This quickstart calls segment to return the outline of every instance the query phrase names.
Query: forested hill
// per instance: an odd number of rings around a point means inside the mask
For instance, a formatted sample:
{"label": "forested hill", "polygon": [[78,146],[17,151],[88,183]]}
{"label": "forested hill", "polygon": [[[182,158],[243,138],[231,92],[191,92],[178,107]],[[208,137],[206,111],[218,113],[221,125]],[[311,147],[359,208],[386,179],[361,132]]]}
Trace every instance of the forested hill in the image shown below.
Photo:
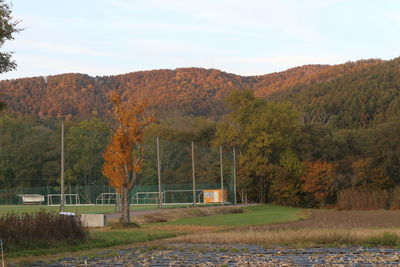
{"label": "forested hill", "polygon": [[[54,118],[62,116],[68,119],[75,119],[107,115],[110,110],[108,95],[111,90],[118,90],[125,100],[132,102],[140,98],[144,98],[157,109],[163,113],[177,111],[184,114],[203,115],[219,115],[224,113],[222,102],[231,90],[252,89],[257,96],[266,97],[278,92],[293,92],[301,90],[301,99],[305,101],[310,97],[316,97],[330,89],[334,89],[326,97],[332,95],[338,79],[349,84],[346,90],[350,91],[353,87],[351,78],[345,77],[357,77],[358,73],[378,71],[377,76],[393,65],[395,61],[388,62],[380,60],[364,60],[337,65],[309,65],[293,68],[286,71],[259,76],[241,76],[220,71],[215,69],[185,68],[173,70],[158,70],[137,72],[114,76],[91,77],[83,74],[68,74],[0,81],[0,100],[5,101],[8,107],[6,112],[15,115],[33,115],[42,118]],[[318,92],[319,95],[313,96],[311,92]],[[393,86],[387,83],[378,86]],[[309,90],[311,95],[306,95]],[[290,98],[295,94],[291,93]]]}
{"label": "forested hill", "polygon": [[323,83],[306,85],[300,84],[294,86],[288,90],[282,91],[271,97],[276,100],[288,100],[294,103],[298,109],[302,111],[302,121],[306,124],[312,123],[323,124],[328,124],[334,128],[347,129],[363,127],[373,124],[376,125],[388,121],[393,118],[399,118],[400,112],[400,57],[380,64],[375,64],[367,68],[363,68],[334,79],[324,81]]}

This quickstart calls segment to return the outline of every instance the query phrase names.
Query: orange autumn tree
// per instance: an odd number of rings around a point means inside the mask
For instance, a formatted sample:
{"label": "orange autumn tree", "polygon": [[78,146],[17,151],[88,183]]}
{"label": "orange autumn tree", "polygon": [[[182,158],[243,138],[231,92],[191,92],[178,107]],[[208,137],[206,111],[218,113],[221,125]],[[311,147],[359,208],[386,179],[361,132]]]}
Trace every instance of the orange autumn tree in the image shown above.
{"label": "orange autumn tree", "polygon": [[155,120],[147,114],[147,104],[143,103],[129,104],[121,102],[121,98],[115,91],[111,95],[111,99],[114,104],[114,116],[118,123],[114,129],[108,146],[103,154],[105,162],[102,169],[103,173],[107,178],[111,184],[121,196],[121,206],[122,214],[121,221],[124,223],[130,223],[130,214],[129,195],[137,178],[142,168],[144,133],[144,128]]}
{"label": "orange autumn tree", "polygon": [[316,201],[323,207],[327,198],[328,197],[334,195],[337,189],[336,177],[335,170],[335,164],[327,162],[315,161],[317,162],[306,162],[306,173],[301,179],[303,182],[303,191],[306,192],[311,193]]}

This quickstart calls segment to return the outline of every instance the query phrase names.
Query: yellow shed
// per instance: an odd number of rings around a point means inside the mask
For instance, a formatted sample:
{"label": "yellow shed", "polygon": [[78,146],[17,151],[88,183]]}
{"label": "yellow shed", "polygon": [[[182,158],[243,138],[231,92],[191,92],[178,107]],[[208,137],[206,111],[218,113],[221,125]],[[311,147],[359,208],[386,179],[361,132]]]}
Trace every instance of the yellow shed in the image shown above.
{"label": "yellow shed", "polygon": [[204,198],[204,203],[226,203],[227,201],[227,190],[217,189],[212,189],[208,190],[203,190]]}

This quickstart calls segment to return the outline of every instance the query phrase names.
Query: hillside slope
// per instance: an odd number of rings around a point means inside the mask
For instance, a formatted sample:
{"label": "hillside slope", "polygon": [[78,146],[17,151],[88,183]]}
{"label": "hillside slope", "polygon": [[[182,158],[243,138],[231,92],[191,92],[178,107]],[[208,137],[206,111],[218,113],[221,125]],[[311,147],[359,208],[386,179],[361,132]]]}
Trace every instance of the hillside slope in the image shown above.
{"label": "hillside slope", "polygon": [[311,123],[330,124],[336,128],[355,128],[364,127],[369,125],[382,123],[400,115],[400,57],[380,64],[374,64],[369,67],[361,69],[319,84],[310,84],[306,86],[303,84],[299,84],[285,91],[281,91],[270,98],[278,100],[288,100],[294,103],[303,113],[303,123]]}
{"label": "hillside slope", "polygon": [[114,76],[91,77],[83,74],[65,74],[43,77],[38,77],[0,81],[1,99],[7,103],[7,113],[18,115],[32,115],[42,118],[56,118],[62,116],[68,119],[76,119],[94,116],[103,116],[109,113],[111,107],[108,98],[110,90],[118,90],[126,101],[133,102],[139,99],[145,99],[163,114],[174,111],[185,114],[213,116],[225,113],[222,104],[226,96],[230,91],[248,89],[253,90],[257,96],[266,97],[278,92],[290,91],[294,88],[316,86],[359,71],[384,64],[383,60],[363,60],[337,65],[309,65],[293,68],[286,71],[259,76],[241,76],[224,72],[214,69],[190,68],[184,68],[172,70],[163,70],[143,71]]}

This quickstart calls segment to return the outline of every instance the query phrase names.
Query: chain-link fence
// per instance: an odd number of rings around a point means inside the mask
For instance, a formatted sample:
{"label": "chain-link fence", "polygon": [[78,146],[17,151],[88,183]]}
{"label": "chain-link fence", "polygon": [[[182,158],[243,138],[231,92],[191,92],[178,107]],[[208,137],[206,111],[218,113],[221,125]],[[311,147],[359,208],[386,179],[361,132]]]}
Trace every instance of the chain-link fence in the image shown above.
{"label": "chain-link fence", "polygon": [[[193,203],[194,194],[197,203],[204,203],[204,190],[211,189],[218,190],[222,188],[227,191],[227,203],[234,203],[233,159],[231,151],[223,150],[218,147],[214,149],[194,143],[194,152],[193,156],[191,143],[177,142],[160,140],[159,150],[161,185],[161,195],[159,194],[158,179],[158,168],[156,139],[148,139],[145,145],[145,152],[142,171],[130,195],[131,204],[156,204],[160,197],[165,204],[182,203]],[[103,179],[104,185],[91,185],[85,186],[66,183],[64,192],[66,204],[115,204],[117,197],[115,189],[108,185],[106,179]],[[27,188],[18,187],[14,188],[0,188],[0,205],[10,205],[25,204],[21,195],[31,195],[35,194],[43,196],[41,204],[58,205],[61,199],[60,186],[43,186],[45,187]],[[194,180],[193,177],[193,161],[194,163]],[[221,173],[221,160],[223,168]],[[195,184],[193,188],[193,179]]]}
{"label": "chain-link fence", "polygon": [[[107,185],[92,185],[94,186],[67,185],[65,188],[65,200],[67,205],[86,204],[115,204],[117,197],[115,189]],[[39,201],[31,204],[56,205],[60,205],[60,197],[61,195],[60,188],[47,186],[49,187],[24,188],[4,189],[0,189],[0,205],[15,205],[24,204],[22,196],[29,196],[38,195],[43,196],[43,201]],[[163,204],[172,204],[193,203],[193,184],[164,184],[160,186]],[[156,204],[159,199],[158,185],[139,185],[134,187],[130,195],[131,204]],[[204,190],[214,189],[217,190],[221,189],[221,184],[196,184],[196,203],[204,203]],[[227,203],[233,203],[233,183],[225,183],[224,188],[227,192]]]}

